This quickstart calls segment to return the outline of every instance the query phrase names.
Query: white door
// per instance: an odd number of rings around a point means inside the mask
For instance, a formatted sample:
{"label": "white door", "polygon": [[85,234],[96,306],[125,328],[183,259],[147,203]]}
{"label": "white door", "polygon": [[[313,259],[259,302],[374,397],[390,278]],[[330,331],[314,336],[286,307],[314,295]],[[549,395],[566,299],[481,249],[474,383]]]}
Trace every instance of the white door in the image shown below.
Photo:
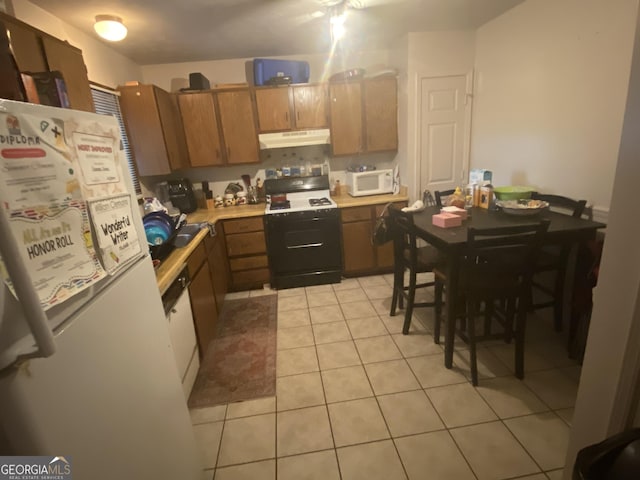
{"label": "white door", "polygon": [[431,191],[451,189],[467,183],[468,151],[470,126],[471,96],[467,94],[467,75],[426,77],[420,79],[420,96],[418,152],[419,165],[420,193],[427,189]]}

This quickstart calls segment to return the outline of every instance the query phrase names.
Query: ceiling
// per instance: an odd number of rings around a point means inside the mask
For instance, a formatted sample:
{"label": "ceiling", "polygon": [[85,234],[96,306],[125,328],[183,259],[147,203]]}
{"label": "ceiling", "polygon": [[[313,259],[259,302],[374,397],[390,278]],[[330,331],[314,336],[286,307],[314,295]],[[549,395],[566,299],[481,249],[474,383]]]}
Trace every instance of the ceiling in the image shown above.
{"label": "ceiling", "polygon": [[[100,13],[120,16],[129,30],[128,38],[118,43],[107,43],[114,49],[140,65],[235,58],[265,57],[328,52],[331,48],[327,15],[315,16],[325,12],[337,0],[182,0],[178,2],[170,0],[29,0],[33,3],[79,29],[93,36],[93,18]],[[382,49],[407,32],[466,29],[474,29],[523,1],[519,0],[347,0],[348,4],[346,24],[347,32],[340,48],[357,49]]]}

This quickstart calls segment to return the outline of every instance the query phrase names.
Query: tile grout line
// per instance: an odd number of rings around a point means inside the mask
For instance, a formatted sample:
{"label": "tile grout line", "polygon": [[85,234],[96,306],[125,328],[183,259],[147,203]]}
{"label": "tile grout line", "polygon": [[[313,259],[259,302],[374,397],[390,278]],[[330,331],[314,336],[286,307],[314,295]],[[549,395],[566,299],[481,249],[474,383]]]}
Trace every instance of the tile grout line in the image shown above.
{"label": "tile grout line", "polygon": [[[489,403],[475,387],[474,388],[478,394],[489,408],[496,416],[500,422],[504,425],[517,442],[532,460],[535,465],[539,468],[544,476],[545,472],[532,457],[530,453],[507,426],[505,420],[530,416],[534,416],[541,413],[546,413],[553,412],[555,418],[559,419],[570,428],[570,424],[558,413],[558,409],[554,409],[546,402],[535,393],[529,386],[522,382],[522,383],[528,391],[541,401],[542,404],[546,406],[548,410],[544,412],[534,412],[503,419],[499,417],[494,409]],[[329,371],[348,367],[339,367],[323,370],[320,366],[319,356],[317,348],[315,332],[313,329],[313,323],[311,322],[310,309],[306,295],[308,295],[305,290],[305,300],[307,300],[307,309],[309,312],[309,323],[312,328],[312,334],[314,341],[314,347],[316,356],[316,360],[318,363],[318,372],[320,376],[321,383],[323,390],[323,394],[325,410],[327,414],[334,447],[333,448],[340,476],[342,476],[340,465],[337,455],[337,447],[335,443],[335,439],[331,422],[328,410],[329,406],[327,400],[324,380],[322,374],[325,371]],[[390,429],[387,420],[382,412],[377,394],[375,392],[371,383],[371,380],[363,362],[359,351],[355,343],[355,339],[349,325],[344,317],[344,312],[342,309],[342,302],[339,302],[338,305],[343,316],[342,322],[346,323],[351,340],[356,348],[356,352],[360,361],[360,366],[365,372],[367,380],[372,391],[386,427],[397,453],[404,471],[408,478],[408,475],[404,463],[395,444],[395,438],[391,436]],[[481,422],[477,424],[466,425],[458,427],[449,428],[443,422],[439,412],[435,408],[428,395],[426,395],[426,388],[423,388],[418,380],[420,388],[418,389],[390,393],[389,395],[414,391],[422,390],[426,396],[436,414],[443,424],[450,437],[452,437],[451,430],[485,423],[490,423],[496,421],[486,422]],[[383,322],[385,329],[391,337],[393,343],[400,352],[404,361],[408,365],[411,372],[415,379],[417,380],[415,372],[408,362],[408,358],[414,358],[430,355],[417,355],[414,357],[408,357],[402,352],[388,326],[380,317],[381,317],[380,313],[374,308],[374,309],[379,320]],[[227,418],[228,412],[228,403],[225,407],[225,417],[223,421],[223,426],[218,447],[218,454],[216,460],[216,466],[214,470],[214,479],[217,473],[218,465],[221,452],[220,449],[226,423],[229,419]],[[277,443],[277,419],[279,414],[277,400],[277,391],[276,394],[276,405],[275,409],[276,417],[276,422],[275,429],[276,433],[275,458],[274,458],[276,466],[276,479],[277,477],[277,466],[278,462]],[[552,370],[559,370],[562,375],[572,381],[574,377],[563,371],[561,366],[555,366],[552,368],[544,369],[539,371]],[[412,434],[396,437],[401,438],[420,435],[431,432],[423,432],[421,433]],[[426,330],[426,327],[421,318],[417,317],[412,319],[413,321],[418,320]],[[360,445],[378,442],[382,440],[376,440],[374,441],[358,443],[353,445]],[[454,443],[467,463],[468,465],[468,460],[460,450],[454,439]],[[315,452],[303,452],[299,454],[289,455],[287,457],[302,455]],[[492,352],[488,351],[491,355],[499,360],[503,364],[505,363]],[[385,361],[371,362],[373,364],[386,362],[391,360],[383,360]],[[334,402],[331,404],[343,403],[351,400],[345,400],[340,402]],[[362,337],[365,338],[372,338],[385,335],[375,335],[372,337]],[[373,306],[371,299],[367,299],[368,303]],[[335,343],[339,343],[340,341],[328,342],[328,344]],[[469,381],[465,376],[465,383],[469,383]],[[331,449],[325,449],[317,451],[327,451]],[[210,422],[203,422],[199,424],[212,423]],[[559,469],[555,468],[549,471],[554,471]],[[567,369],[575,366],[566,366]],[[522,476],[518,477],[508,477],[511,478],[521,478]],[[476,477],[475,473],[472,468],[471,470]],[[303,347],[293,347],[296,348],[305,348]],[[301,372],[304,373],[313,373],[311,372]],[[491,378],[500,378],[498,377],[488,377]],[[256,463],[254,462],[244,462],[247,463]],[[298,375],[302,373],[297,373],[294,375]],[[433,430],[433,432],[442,430]],[[290,409],[294,411],[298,409]],[[254,415],[246,415],[248,417]],[[276,377],[276,382],[279,377]],[[569,408],[573,407],[565,407]]]}

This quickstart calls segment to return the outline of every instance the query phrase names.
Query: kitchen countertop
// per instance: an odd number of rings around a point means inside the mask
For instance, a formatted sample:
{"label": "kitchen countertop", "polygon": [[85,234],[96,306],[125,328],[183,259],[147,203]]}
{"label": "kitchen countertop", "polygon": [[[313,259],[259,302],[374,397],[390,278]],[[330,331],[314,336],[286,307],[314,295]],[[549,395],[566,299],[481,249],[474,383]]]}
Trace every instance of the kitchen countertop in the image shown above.
{"label": "kitchen countertop", "polygon": [[[164,259],[155,271],[159,290],[162,295],[179,274],[187,260],[189,256],[209,233],[208,229],[204,227],[189,244],[184,247],[174,249],[168,257]],[[247,205],[210,209],[199,209],[187,216],[187,224],[204,223],[214,224],[220,220],[244,218],[264,215],[265,203],[255,205]],[[331,196],[339,208],[384,204],[391,202],[408,201],[408,196],[402,193],[398,195],[389,194],[355,197],[349,195]]]}
{"label": "kitchen countertop", "polygon": [[343,208],[382,204],[393,202],[409,201],[409,197],[405,194],[386,194],[357,197],[353,197],[347,194],[336,196],[330,197],[335,201],[339,208]]}

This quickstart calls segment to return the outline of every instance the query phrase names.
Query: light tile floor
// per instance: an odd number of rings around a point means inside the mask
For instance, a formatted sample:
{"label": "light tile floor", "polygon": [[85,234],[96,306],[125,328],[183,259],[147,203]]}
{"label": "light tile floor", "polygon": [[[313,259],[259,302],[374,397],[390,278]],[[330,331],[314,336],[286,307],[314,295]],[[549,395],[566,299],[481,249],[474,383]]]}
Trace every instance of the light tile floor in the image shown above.
{"label": "light tile floor", "polygon": [[[403,312],[389,317],[392,276],[386,275],[347,279],[338,284],[278,291],[277,396],[190,411],[196,435],[201,448],[208,479],[223,480],[369,480],[560,479],[562,471],[581,367],[566,356],[563,336],[554,333],[550,319],[541,314],[531,315],[528,322],[525,377],[522,381],[513,376],[513,346],[497,341],[483,345],[478,351],[479,387],[471,386],[467,350],[458,338],[453,369],[444,368],[442,348],[432,340],[432,309],[416,309],[409,336],[401,335]],[[228,299],[275,293],[269,288],[264,290],[229,294]]]}

